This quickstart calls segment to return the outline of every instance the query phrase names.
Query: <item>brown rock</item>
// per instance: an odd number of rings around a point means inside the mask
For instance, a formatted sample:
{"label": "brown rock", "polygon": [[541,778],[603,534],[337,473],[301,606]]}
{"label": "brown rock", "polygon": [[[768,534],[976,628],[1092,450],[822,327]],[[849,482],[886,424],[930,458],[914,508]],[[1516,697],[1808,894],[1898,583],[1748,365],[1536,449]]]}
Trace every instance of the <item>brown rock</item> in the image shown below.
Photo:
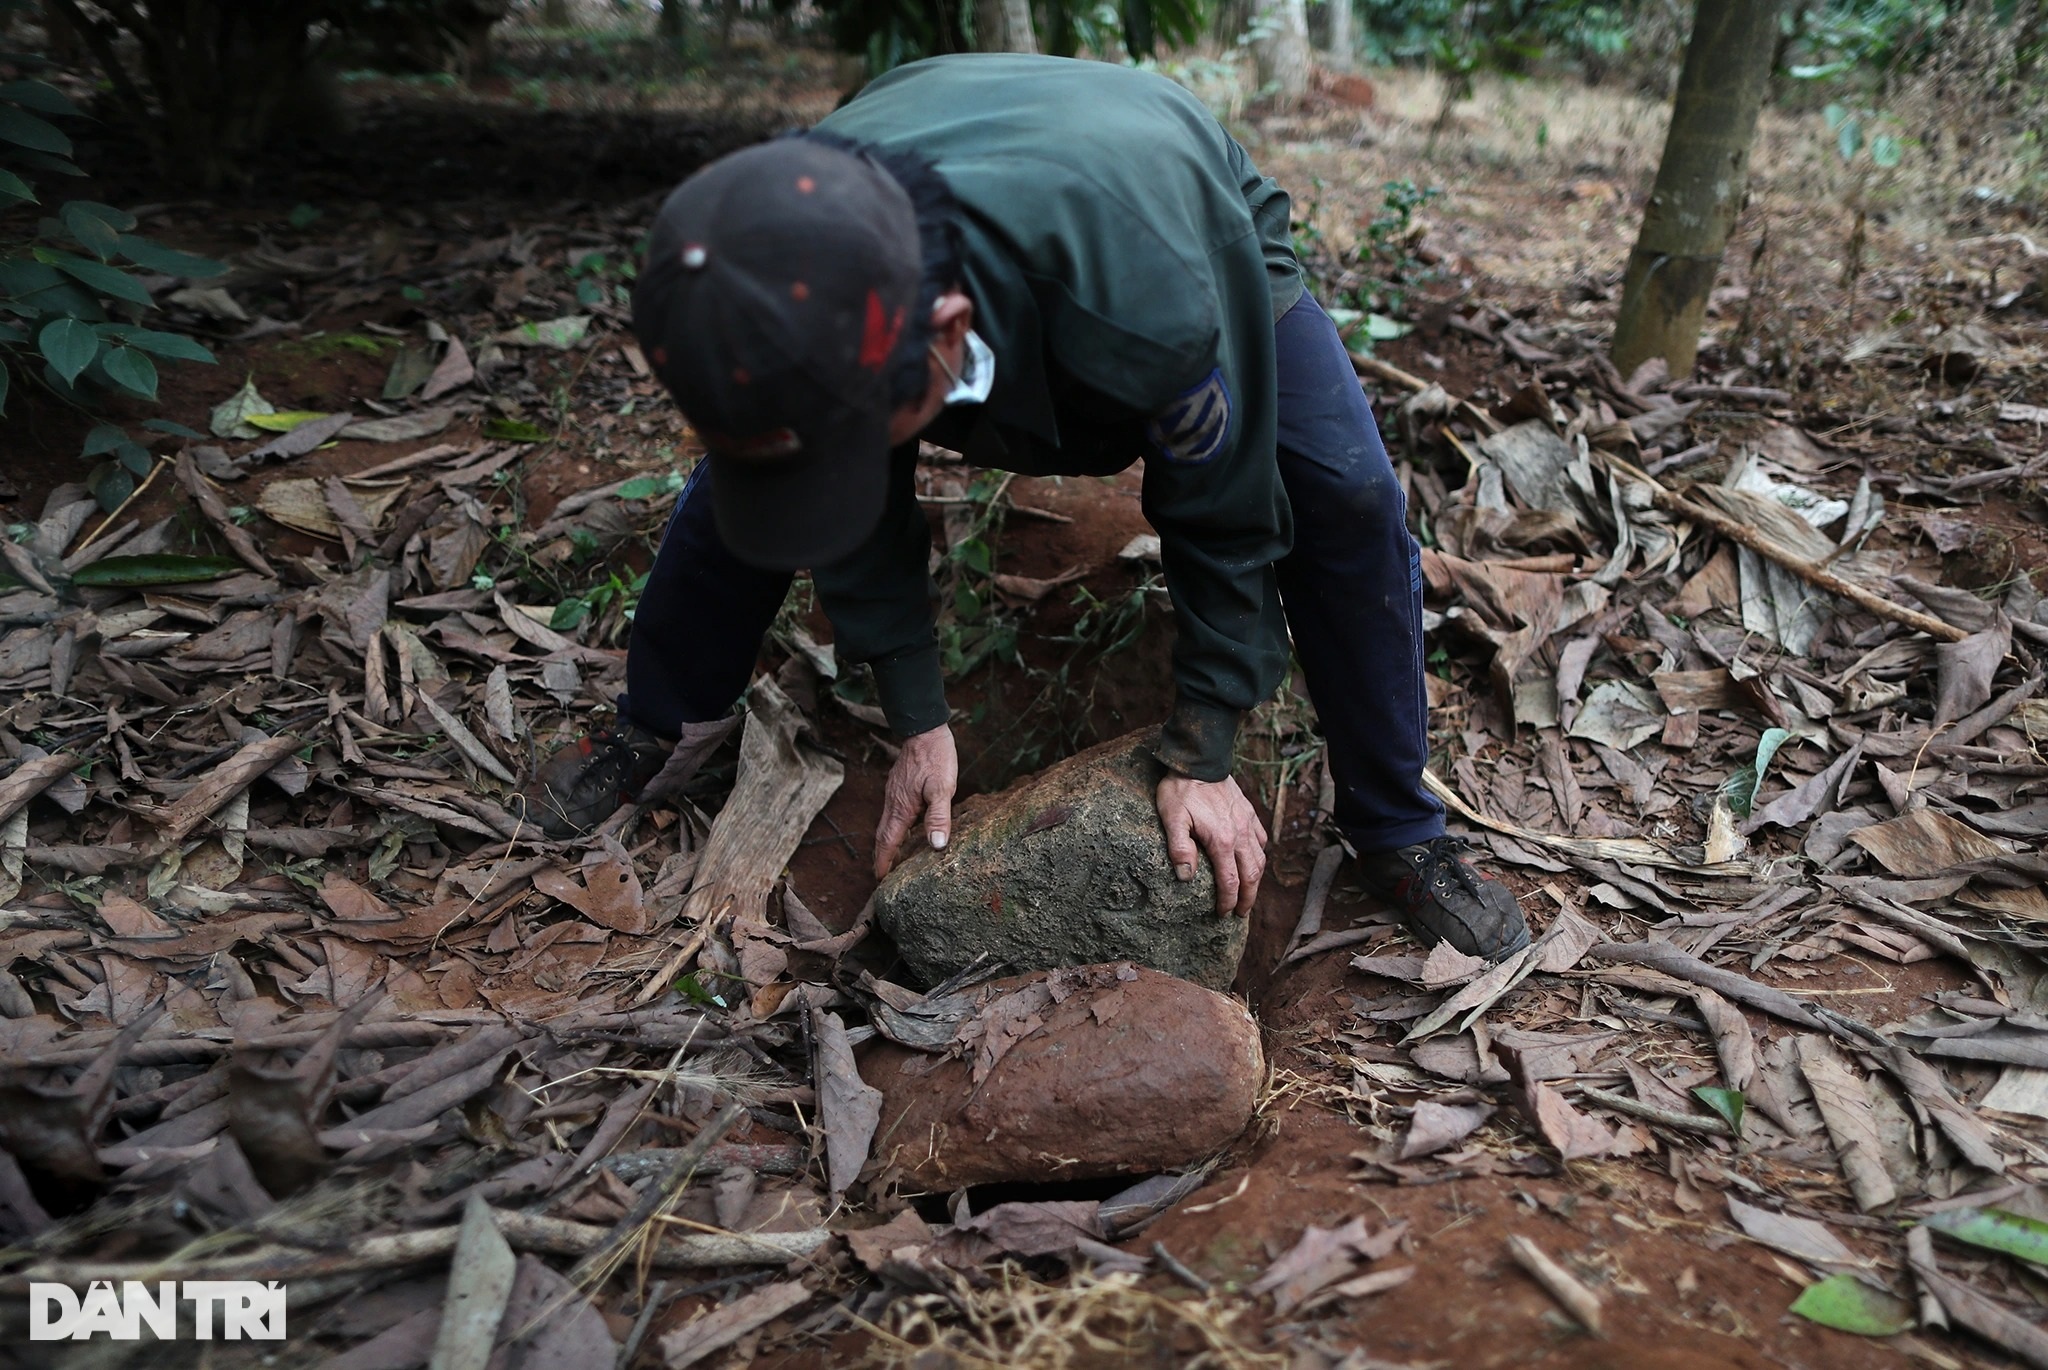
{"label": "brown rock", "polygon": [[901,1168],[910,1189],[936,1191],[1007,1181],[1043,1182],[1161,1171],[1199,1161],[1237,1138],[1252,1117],[1266,1071],[1258,1027],[1243,1004],[1215,991],[1126,963],[1033,974],[992,982],[986,1007],[961,1027],[962,1056],[935,1056],[879,1040],[862,1050],[860,1074],[886,1096],[873,1154]]}

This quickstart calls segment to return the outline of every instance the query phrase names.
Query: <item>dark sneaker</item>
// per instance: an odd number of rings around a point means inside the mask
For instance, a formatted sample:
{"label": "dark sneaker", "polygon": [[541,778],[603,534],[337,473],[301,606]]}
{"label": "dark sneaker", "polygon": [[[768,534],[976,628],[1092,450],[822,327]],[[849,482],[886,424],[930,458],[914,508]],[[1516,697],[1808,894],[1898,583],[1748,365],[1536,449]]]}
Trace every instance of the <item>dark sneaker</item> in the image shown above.
{"label": "dark sneaker", "polygon": [[1448,941],[1459,951],[1495,962],[1529,945],[1530,931],[1513,893],[1499,881],[1481,875],[1460,856],[1467,846],[1461,839],[1447,836],[1397,850],[1361,854],[1360,867],[1370,889],[1391,904],[1426,944]]}
{"label": "dark sneaker", "polygon": [[635,797],[664,768],[673,744],[638,726],[622,722],[559,749],[537,772],[524,790],[529,815],[549,838],[561,840],[589,831]]}

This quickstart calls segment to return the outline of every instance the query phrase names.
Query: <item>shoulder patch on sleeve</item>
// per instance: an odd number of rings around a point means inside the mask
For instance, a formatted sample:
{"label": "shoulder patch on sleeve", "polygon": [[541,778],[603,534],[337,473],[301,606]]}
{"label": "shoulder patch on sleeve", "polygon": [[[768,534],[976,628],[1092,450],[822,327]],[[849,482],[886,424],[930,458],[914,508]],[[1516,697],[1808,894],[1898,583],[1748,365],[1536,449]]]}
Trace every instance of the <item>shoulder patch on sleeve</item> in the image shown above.
{"label": "shoulder patch on sleeve", "polygon": [[1181,394],[1150,420],[1146,429],[1148,440],[1164,459],[1178,465],[1202,465],[1213,459],[1223,449],[1232,421],[1231,397],[1220,367],[1203,380]]}

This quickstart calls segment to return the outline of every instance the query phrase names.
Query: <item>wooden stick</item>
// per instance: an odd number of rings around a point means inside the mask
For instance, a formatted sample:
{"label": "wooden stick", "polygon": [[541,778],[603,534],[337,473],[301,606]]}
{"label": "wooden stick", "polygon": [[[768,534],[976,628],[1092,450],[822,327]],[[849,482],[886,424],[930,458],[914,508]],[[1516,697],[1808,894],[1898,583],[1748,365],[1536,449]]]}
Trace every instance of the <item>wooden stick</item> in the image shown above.
{"label": "wooden stick", "polygon": [[747,1111],[744,1105],[735,1101],[707,1122],[690,1144],[678,1151],[666,1171],[602,1240],[581,1259],[569,1275],[569,1282],[581,1289],[602,1284],[633,1247],[649,1249],[658,1244],[654,1236],[659,1220],[670,1212],[712,1148]]}
{"label": "wooden stick", "polygon": [[80,542],[69,555],[74,556],[83,551],[111,528],[122,513],[148,490],[162,470],[171,464],[168,460],[159,458],[139,484],[103,521],[95,531]]}
{"label": "wooden stick", "polygon": [[[802,1148],[794,1144],[770,1143],[725,1143],[711,1148],[700,1163],[704,1169],[720,1169],[738,1164],[765,1174],[791,1175],[803,1172],[805,1156]],[[638,1150],[613,1154],[596,1163],[599,1168],[612,1171],[629,1184],[670,1168],[680,1153],[676,1148],[643,1148]]]}
{"label": "wooden stick", "polygon": [[[1370,376],[1416,393],[1426,390],[1432,383],[1376,358],[1355,352],[1349,354],[1356,373]],[[1460,399],[1457,404],[1482,432],[1489,434],[1501,432],[1502,426],[1493,416],[1472,403],[1469,399]]]}
{"label": "wooden stick", "polygon": [[1671,392],[1679,400],[1709,400],[1713,399],[1783,405],[1792,402],[1791,392],[1777,388],[1696,383],[1679,385]]}
{"label": "wooden stick", "polygon": [[1680,1114],[1624,1096],[1589,1086],[1581,1086],[1580,1094],[1611,1110],[1675,1129],[1731,1138],[1734,1132],[1723,1119]]}
{"label": "wooden stick", "polygon": [[1780,566],[1806,582],[1852,602],[1878,616],[1948,642],[1960,642],[1970,635],[1964,630],[1935,617],[1905,607],[1794,554],[1751,527],[1715,510],[1686,499],[1628,462],[1609,453],[1601,453],[1609,467],[1650,487],[1654,505],[1712,530]]}
{"label": "wooden stick", "polygon": [[[303,1279],[392,1268],[448,1256],[455,1248],[460,1227],[450,1226],[357,1238],[343,1251],[330,1253],[273,1247],[235,1255],[201,1255],[186,1259],[175,1253],[157,1261],[71,1263],[49,1259],[0,1277],[0,1294],[24,1294],[30,1282],[57,1282],[80,1288],[95,1281],[178,1279]],[[830,1240],[831,1232],[821,1229],[784,1233],[733,1233],[672,1236],[648,1245],[649,1260],[656,1267],[713,1267],[746,1264],[781,1265],[810,1254]],[[507,1243],[518,1249],[557,1255],[583,1255],[601,1247],[612,1234],[603,1227],[497,1207],[492,1213]]]}
{"label": "wooden stick", "polygon": [[1509,1253],[1571,1316],[1595,1336],[1602,1335],[1601,1303],[1596,1294],[1524,1236],[1514,1235],[1507,1238]]}

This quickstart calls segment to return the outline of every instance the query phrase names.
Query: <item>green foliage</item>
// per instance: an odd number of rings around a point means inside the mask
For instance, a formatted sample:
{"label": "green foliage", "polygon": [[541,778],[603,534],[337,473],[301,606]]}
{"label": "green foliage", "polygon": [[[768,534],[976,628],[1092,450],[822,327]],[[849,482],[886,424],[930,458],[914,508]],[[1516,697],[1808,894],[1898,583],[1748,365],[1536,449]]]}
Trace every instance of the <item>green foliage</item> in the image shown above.
{"label": "green foliage", "polygon": [[941,606],[937,621],[942,667],[948,680],[960,680],[991,659],[1019,664],[1016,619],[995,594],[996,550],[1002,524],[1002,497],[1012,477],[994,472],[981,472],[971,482],[965,494],[973,516],[948,551],[940,575],[941,585],[950,587],[950,596]]}
{"label": "green foliage", "polygon": [[1905,142],[1890,131],[1869,132],[1871,128],[1886,117],[1876,110],[1852,111],[1837,102],[1824,109],[1824,118],[1835,139],[1836,150],[1845,164],[1855,166],[1859,155],[1867,150],[1869,163],[1880,169],[1895,168],[1901,161]]}
{"label": "green foliage", "polygon": [[612,615],[608,636],[615,638],[623,627],[631,623],[648,579],[648,573],[639,573],[628,577],[614,571],[608,573],[606,579],[560,601],[551,616],[549,627],[560,632],[568,632],[591,620],[602,622]]}
{"label": "green foliage", "polygon": [[2040,1266],[2048,1266],[2048,1224],[2037,1219],[1995,1208],[1964,1208],[1930,1215],[1924,1225],[1958,1242],[2003,1253]]}
{"label": "green foliage", "polygon": [[1749,817],[1771,763],[1784,743],[1791,739],[1792,734],[1787,729],[1774,727],[1767,729],[1761,734],[1755,759],[1733,773],[1719,788],[1719,793],[1727,802],[1732,813],[1741,818]]}
{"label": "green foliage", "polygon": [[637,477],[625,481],[617,490],[617,497],[623,500],[644,500],[676,495],[681,491],[685,483],[685,477],[681,472],[672,470],[661,474]]}
{"label": "green foliage", "polygon": [[1916,64],[1931,54],[1952,7],[1915,0],[1834,0],[1826,5],[1788,6],[1781,20],[1787,40],[1786,74],[1799,81],[1824,80],[1860,72],[1885,72]]}
{"label": "green foliage", "polygon": [[552,441],[553,433],[529,421],[521,419],[495,417],[485,421],[484,436],[495,441],[506,441],[526,443],[540,443]]}
{"label": "green foliage", "polygon": [[601,252],[591,251],[577,258],[569,264],[567,274],[573,285],[579,306],[589,308],[610,302],[631,305],[631,283],[637,275],[637,263],[629,257],[613,261]]}
{"label": "green foliage", "polygon": [[1557,0],[1354,0],[1363,50],[1372,61],[1383,64],[1428,62],[1453,81],[1467,81],[1479,70],[1523,74],[1546,58],[1569,60],[1610,59],[1628,51],[1639,2],[1584,5]]}
{"label": "green foliage", "polygon": [[214,581],[242,570],[242,563],[228,558],[166,554],[132,556],[109,556],[81,568],[71,576],[73,585],[101,588],[134,588]]}
{"label": "green foliage", "polygon": [[1714,1113],[1727,1123],[1734,1134],[1740,1138],[1745,1110],[1745,1096],[1741,1091],[1721,1087],[1703,1085],[1694,1087],[1693,1094]]}
{"label": "green foliage", "polygon": [[[1041,52],[1070,57],[1083,52],[1140,59],[1153,57],[1160,48],[1190,44],[1202,35],[1208,18],[1208,0],[1033,0],[1034,25]],[[920,58],[975,49],[973,0],[824,0],[822,7],[836,42],[845,51],[864,56],[871,75]]]}
{"label": "green foliage", "polygon": [[1871,1287],[1852,1273],[1838,1273],[1808,1286],[1788,1310],[1822,1326],[1853,1334],[1876,1337],[1892,1336],[1915,1325],[1911,1310],[1905,1302],[1885,1291]]}
{"label": "green foliage", "polygon": [[[193,278],[218,275],[222,264],[167,248],[135,233],[136,217],[113,206],[83,199],[60,202],[33,226],[0,235],[0,417],[6,417],[11,393],[23,379],[41,385],[61,402],[92,413],[114,398],[155,401],[159,384],[157,359],[211,363],[213,354],[193,339],[136,322],[156,306],[140,271]],[[80,176],[70,138],[55,121],[79,116],[67,97],[45,82],[23,79],[0,83],[0,209],[43,204],[34,174]],[[150,466],[149,452],[116,423],[100,422],[87,435],[80,456],[104,458],[86,479],[99,501],[109,510],[128,497]]]}
{"label": "green foliage", "polygon": [[[164,170],[211,188],[248,178],[248,156],[260,148],[283,111],[305,108],[315,59],[347,50],[384,68],[440,68],[471,48],[504,11],[489,0],[180,0],[174,4],[94,4],[81,0],[44,0],[45,14],[68,29],[101,70],[109,105],[123,112],[156,153]],[[311,207],[293,212],[294,227],[306,227]],[[11,119],[0,114],[0,138]]]}
{"label": "green foliage", "polygon": [[1405,336],[1410,326],[1402,321],[1413,288],[1436,278],[1439,272],[1416,255],[1415,213],[1442,195],[1440,187],[1420,187],[1411,179],[1384,182],[1380,208],[1365,225],[1365,239],[1347,260],[1338,260],[1325,249],[1323,236],[1316,223],[1322,209],[1319,200],[1312,199],[1295,228],[1295,250],[1312,276],[1323,283],[1327,309],[1350,345],[1370,353],[1372,344]]}

